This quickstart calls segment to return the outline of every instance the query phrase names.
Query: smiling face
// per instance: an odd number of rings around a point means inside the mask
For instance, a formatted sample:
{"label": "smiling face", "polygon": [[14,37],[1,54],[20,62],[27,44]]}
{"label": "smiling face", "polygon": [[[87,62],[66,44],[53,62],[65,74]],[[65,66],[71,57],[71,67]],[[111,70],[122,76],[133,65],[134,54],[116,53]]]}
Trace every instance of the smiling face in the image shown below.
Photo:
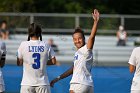
{"label": "smiling face", "polygon": [[80,33],[74,33],[73,36],[73,41],[75,45],[77,48],[78,49],[82,47],[83,45],[84,47],[85,41],[85,40],[82,34]]}

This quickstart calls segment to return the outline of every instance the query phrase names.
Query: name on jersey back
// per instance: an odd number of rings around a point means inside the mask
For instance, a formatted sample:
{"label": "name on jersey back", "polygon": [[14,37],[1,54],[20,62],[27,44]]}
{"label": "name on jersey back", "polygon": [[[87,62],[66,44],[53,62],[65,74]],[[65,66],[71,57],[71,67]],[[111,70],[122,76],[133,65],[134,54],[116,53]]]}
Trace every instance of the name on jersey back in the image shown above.
{"label": "name on jersey back", "polygon": [[29,52],[44,52],[44,46],[29,46]]}

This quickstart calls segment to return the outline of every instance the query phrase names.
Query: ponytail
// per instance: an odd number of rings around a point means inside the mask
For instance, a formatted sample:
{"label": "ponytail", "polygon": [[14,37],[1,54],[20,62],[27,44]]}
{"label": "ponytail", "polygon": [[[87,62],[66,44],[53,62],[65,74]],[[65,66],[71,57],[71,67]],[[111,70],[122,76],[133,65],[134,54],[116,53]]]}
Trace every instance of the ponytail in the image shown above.
{"label": "ponytail", "polygon": [[42,31],[40,26],[35,24],[36,23],[32,23],[32,25],[31,23],[28,29],[28,39],[27,40],[29,41],[31,37],[35,36],[39,38],[40,38],[41,42],[42,40],[42,33],[41,35]]}
{"label": "ponytail", "polygon": [[26,41],[30,41],[30,35],[28,35],[28,40]]}
{"label": "ponytail", "polygon": [[42,42],[42,36],[40,32],[40,39]]}

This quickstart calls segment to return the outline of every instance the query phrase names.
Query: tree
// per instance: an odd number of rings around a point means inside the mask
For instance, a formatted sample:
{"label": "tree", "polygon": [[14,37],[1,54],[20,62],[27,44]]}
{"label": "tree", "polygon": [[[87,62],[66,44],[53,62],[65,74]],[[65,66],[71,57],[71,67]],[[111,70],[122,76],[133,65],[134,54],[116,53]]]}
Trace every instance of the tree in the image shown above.
{"label": "tree", "polygon": [[36,12],[34,9],[34,5],[33,7],[34,1],[32,0],[1,0],[0,7],[0,12]]}

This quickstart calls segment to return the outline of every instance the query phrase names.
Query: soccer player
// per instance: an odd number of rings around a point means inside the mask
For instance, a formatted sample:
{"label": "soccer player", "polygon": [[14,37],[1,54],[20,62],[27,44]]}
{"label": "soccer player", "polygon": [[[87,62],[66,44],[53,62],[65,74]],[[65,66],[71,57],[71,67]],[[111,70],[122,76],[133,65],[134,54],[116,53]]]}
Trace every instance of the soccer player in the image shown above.
{"label": "soccer player", "polygon": [[3,77],[2,73],[1,68],[4,67],[5,63],[6,53],[6,47],[5,43],[1,41],[0,44],[0,93],[4,93],[5,89]]}
{"label": "soccer player", "polygon": [[28,31],[28,41],[23,41],[20,45],[18,49],[17,58],[17,65],[23,65],[23,76],[21,84],[21,88],[20,93],[50,93],[50,88],[47,74],[46,73],[46,64],[50,65],[54,65],[56,62],[55,54],[53,50],[47,43],[47,42],[42,41],[42,34],[41,36],[42,31],[39,25],[33,23],[29,26]]}
{"label": "soccer player", "polygon": [[131,73],[135,72],[132,83],[131,88],[131,93],[140,93],[140,47],[136,47],[138,48],[134,48],[132,54],[131,55],[128,64],[129,62],[129,67],[130,73]]}
{"label": "soccer player", "polygon": [[95,39],[96,31],[97,31],[97,27],[99,19],[99,14],[98,10],[95,9],[93,14],[92,12],[92,14],[94,21],[94,25],[93,25],[91,33],[88,40],[87,44],[85,43],[85,39],[84,32],[79,28],[76,29],[72,36],[73,37],[73,41],[77,49],[77,52],[75,53],[74,60],[74,65],[68,70],[61,75],[51,81],[50,85],[53,87],[54,84],[58,81],[64,78],[65,78],[70,75],[73,74],[72,78],[70,82],[70,93],[93,93],[93,82],[91,72],[93,61],[93,56],[92,51]]}

